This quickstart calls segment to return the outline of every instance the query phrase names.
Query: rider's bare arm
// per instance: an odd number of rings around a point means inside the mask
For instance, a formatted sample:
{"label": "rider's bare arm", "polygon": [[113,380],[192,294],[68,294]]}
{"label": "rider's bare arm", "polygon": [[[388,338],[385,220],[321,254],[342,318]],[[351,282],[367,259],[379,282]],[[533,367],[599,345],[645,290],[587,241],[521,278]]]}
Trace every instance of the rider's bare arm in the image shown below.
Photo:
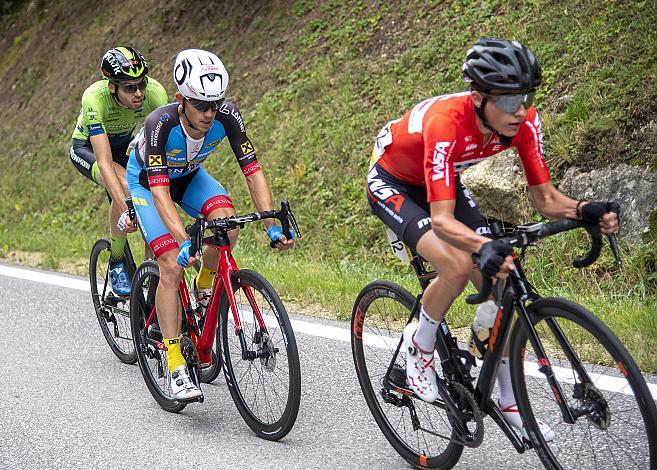
{"label": "rider's bare arm", "polygon": [[105,187],[114,201],[119,204],[121,211],[127,210],[127,206],[125,207],[123,188],[114,169],[111,149],[107,134],[101,134],[90,136],[90,140],[98,165],[103,183]]}
{"label": "rider's bare arm", "polygon": [[[251,198],[255,205],[258,211],[264,211],[273,209],[273,203],[267,182],[262,171],[257,172],[246,176],[246,181]],[[275,219],[265,219],[263,222],[266,228],[268,228],[275,224]]]}
{"label": "rider's bare arm", "polygon": [[537,211],[546,217],[554,219],[566,218],[577,219],[576,208],[578,201],[570,198],[559,191],[555,188],[551,181],[545,183],[529,187],[531,196]]}
{"label": "rider's bare arm", "polygon": [[430,203],[431,219],[433,231],[440,238],[454,246],[470,253],[478,253],[483,243],[490,241],[490,239],[476,233],[466,225],[454,218],[455,200],[438,200]]}

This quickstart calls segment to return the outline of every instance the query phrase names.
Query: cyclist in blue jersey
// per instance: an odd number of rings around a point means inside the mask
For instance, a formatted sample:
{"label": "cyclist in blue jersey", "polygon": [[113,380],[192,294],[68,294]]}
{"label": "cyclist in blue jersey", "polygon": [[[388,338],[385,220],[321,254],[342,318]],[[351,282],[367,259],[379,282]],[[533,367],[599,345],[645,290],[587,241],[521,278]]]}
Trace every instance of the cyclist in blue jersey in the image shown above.
{"label": "cyclist in blue jersey", "polygon": [[[131,152],[127,169],[128,184],[143,235],[155,254],[160,270],[160,279],[156,295],[156,306],[158,321],[166,347],[172,394],[177,400],[189,401],[199,397],[202,393],[190,380],[185,361],[180,350],[180,336],[181,318],[178,308],[177,289],[183,274],[183,269],[197,260],[190,255],[191,241],[175,208],[174,202],[193,217],[202,214],[208,219],[235,215],[233,204],[225,189],[200,166],[226,136],[247,182],[250,195],[258,211],[271,210],[273,205],[267,182],[260,168],[253,145],[247,135],[242,117],[236,105],[224,100],[228,84],[228,74],[219,58],[213,53],[190,48],[179,53],[174,64],[174,80],[177,87],[176,102],[159,108],[148,116]],[[218,250],[208,250],[203,254],[202,265],[194,287],[199,304],[206,308],[218,259]],[[295,242],[286,238],[272,219],[263,221],[267,234],[279,250],[289,249]],[[230,232],[231,245],[235,243],[237,231]]]}

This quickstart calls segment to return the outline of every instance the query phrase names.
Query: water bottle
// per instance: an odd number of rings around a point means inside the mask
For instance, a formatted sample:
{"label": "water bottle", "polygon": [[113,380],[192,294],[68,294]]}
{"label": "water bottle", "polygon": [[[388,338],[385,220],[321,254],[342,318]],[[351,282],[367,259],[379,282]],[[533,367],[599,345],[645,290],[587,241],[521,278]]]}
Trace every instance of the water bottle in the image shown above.
{"label": "water bottle", "polygon": [[498,308],[494,301],[490,300],[479,305],[476,311],[476,315],[471,328],[471,336],[469,344],[469,350],[472,355],[478,359],[482,359],[486,351],[491,330],[494,324],[497,314]]}

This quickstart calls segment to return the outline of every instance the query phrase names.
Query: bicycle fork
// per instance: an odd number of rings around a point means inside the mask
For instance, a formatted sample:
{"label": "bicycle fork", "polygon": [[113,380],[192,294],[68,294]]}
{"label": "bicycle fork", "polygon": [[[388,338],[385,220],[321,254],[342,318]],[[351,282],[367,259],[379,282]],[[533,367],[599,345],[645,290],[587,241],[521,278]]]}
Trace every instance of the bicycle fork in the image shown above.
{"label": "bicycle fork", "polygon": [[[522,302],[516,302],[516,308],[520,319],[527,334],[530,343],[536,356],[539,371],[544,375],[553,393],[555,399],[559,406],[564,421],[569,424],[574,424],[576,419],[567,403],[567,399],[560,384],[557,380],[555,374],[535,328],[533,326],[528,312]],[[547,324],[566,354],[570,363],[575,366],[580,377],[586,383],[591,383],[590,378],[579,362],[559,326],[554,319],[548,319]],[[522,361],[524,362],[524,349]]]}
{"label": "bicycle fork", "polygon": [[224,291],[228,298],[229,305],[233,313],[235,335],[238,336],[242,353],[242,359],[252,361],[256,359],[262,359],[267,360],[274,357],[274,355],[279,349],[268,346],[268,335],[267,328],[253,292],[250,286],[244,286],[243,290],[246,296],[252,314],[255,327],[255,331],[253,335],[252,342],[259,346],[255,351],[249,348],[244,331],[243,324],[243,320],[235,298],[231,277],[232,273],[239,271],[234,259],[230,254],[228,247],[219,247],[221,259],[220,266],[226,266],[229,268],[221,270],[221,278],[224,287]]}

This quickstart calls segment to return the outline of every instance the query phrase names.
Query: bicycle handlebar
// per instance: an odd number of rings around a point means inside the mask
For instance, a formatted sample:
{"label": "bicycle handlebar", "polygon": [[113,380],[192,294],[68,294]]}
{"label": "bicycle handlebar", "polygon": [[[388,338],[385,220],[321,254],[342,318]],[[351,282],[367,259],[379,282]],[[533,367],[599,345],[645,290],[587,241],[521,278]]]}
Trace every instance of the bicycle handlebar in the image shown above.
{"label": "bicycle handlebar", "polygon": [[[274,218],[280,221],[282,226],[283,234],[287,239],[291,239],[290,226],[295,232],[297,237],[301,239],[301,234],[295,218],[290,208],[289,202],[285,200],[281,202],[281,209],[257,212],[236,216],[232,216],[206,221],[204,216],[200,215],[196,218],[194,223],[187,225],[185,229],[187,233],[191,237],[192,243],[190,250],[190,255],[195,256],[202,246],[203,240],[203,234],[205,230],[226,231],[242,227],[246,224],[260,220]],[[275,247],[275,241],[270,246]]]}
{"label": "bicycle handlebar", "polygon": [[[583,227],[589,234],[591,238],[591,247],[585,255],[578,257],[572,262],[573,267],[578,268],[586,267],[594,263],[600,256],[602,247],[602,235],[599,225],[590,225],[580,220],[566,219],[545,223],[526,224],[518,227],[519,232],[501,237],[500,240],[506,241],[511,248],[524,248],[541,239],[560,233]],[[493,285],[492,278],[484,277],[481,288],[476,294],[466,296],[466,304],[478,304],[484,302],[490,297]],[[620,252],[615,234],[606,234],[607,238],[615,258],[617,265],[621,264]],[[620,208],[617,203],[612,203],[612,212],[618,214]],[[478,259],[478,254],[473,256]]]}

